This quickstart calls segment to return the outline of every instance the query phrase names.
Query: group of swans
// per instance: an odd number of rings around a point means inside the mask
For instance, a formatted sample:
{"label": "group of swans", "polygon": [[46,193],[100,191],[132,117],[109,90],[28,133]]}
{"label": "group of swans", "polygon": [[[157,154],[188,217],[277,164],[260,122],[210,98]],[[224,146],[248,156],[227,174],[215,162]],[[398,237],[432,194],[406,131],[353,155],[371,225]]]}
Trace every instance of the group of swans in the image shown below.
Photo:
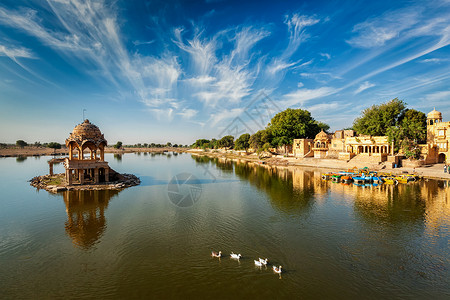
{"label": "group of swans", "polygon": [[[268,260],[266,257],[265,259],[259,258],[258,260],[254,260],[254,264],[259,267],[266,266],[267,266],[268,262]],[[276,267],[275,264],[272,268],[275,273],[281,274],[282,272],[282,266]],[[220,258],[222,256],[222,252],[220,251],[218,252],[212,251],[211,254],[212,257]],[[236,254],[232,252],[231,252],[230,256],[232,259],[236,259],[238,260],[242,257],[241,254]]]}

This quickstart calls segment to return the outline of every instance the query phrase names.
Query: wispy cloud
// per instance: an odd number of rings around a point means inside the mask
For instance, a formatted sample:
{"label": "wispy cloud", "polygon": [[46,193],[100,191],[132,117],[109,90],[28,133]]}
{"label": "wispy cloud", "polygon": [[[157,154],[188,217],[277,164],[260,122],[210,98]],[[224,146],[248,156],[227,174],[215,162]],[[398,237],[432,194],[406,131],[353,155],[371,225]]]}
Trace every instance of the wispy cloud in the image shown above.
{"label": "wispy cloud", "polygon": [[289,43],[283,55],[283,58],[287,58],[293,55],[298,49],[301,43],[305,41],[310,35],[306,33],[305,28],[316,24],[321,20],[313,16],[300,15],[296,13],[290,16],[286,14],[284,23],[288,26],[289,34],[290,34],[289,39]]}
{"label": "wispy cloud", "polygon": [[28,58],[32,59],[36,57],[33,54],[29,49],[21,47],[17,48],[7,47],[3,45],[0,45],[0,56],[5,56],[11,58],[12,60],[16,60],[16,58]]}
{"label": "wispy cloud", "polygon": [[362,83],[354,92],[355,95],[360,93],[365,90],[375,86],[375,84],[368,82],[370,81],[366,81]]}
{"label": "wispy cloud", "polygon": [[330,58],[331,60],[331,55],[327,53],[319,53],[319,56],[320,54],[323,58],[324,57],[329,60]]}
{"label": "wispy cloud", "polygon": [[450,61],[450,59],[442,58],[431,58],[429,59],[424,59],[419,62],[424,63],[437,63],[437,64]]}
{"label": "wispy cloud", "polygon": [[340,90],[330,87],[319,87],[321,88],[313,89],[301,88],[297,90],[290,93],[284,95],[283,99],[280,103],[283,107],[299,106],[303,106],[307,101],[315,99],[319,99],[336,93]]}
{"label": "wispy cloud", "polygon": [[388,12],[379,17],[372,18],[365,21],[354,26],[352,32],[356,34],[346,42],[353,46],[363,48],[369,48],[383,46],[388,41],[398,37],[403,31],[408,29],[418,23],[420,14],[418,10],[409,9],[407,10],[403,10],[391,12]]}

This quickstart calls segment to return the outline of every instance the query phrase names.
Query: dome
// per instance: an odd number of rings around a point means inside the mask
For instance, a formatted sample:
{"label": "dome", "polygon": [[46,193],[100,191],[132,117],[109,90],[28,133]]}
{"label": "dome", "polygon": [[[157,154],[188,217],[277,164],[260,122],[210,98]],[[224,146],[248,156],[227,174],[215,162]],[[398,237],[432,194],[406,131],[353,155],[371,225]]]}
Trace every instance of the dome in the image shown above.
{"label": "dome", "polygon": [[441,112],[437,111],[434,108],[433,111],[432,111],[427,114],[427,118],[430,119],[437,119],[441,120],[442,119],[442,115]]}
{"label": "dome", "polygon": [[79,124],[74,128],[72,133],[70,134],[68,139],[66,139],[66,145],[72,141],[76,142],[80,146],[86,142],[92,142],[97,146],[102,143],[107,144],[107,142],[104,137],[99,128],[95,125],[90,123],[87,118],[83,123]]}
{"label": "dome", "polygon": [[328,139],[328,134],[326,133],[322,130],[322,131],[317,134],[315,138],[316,139]]}

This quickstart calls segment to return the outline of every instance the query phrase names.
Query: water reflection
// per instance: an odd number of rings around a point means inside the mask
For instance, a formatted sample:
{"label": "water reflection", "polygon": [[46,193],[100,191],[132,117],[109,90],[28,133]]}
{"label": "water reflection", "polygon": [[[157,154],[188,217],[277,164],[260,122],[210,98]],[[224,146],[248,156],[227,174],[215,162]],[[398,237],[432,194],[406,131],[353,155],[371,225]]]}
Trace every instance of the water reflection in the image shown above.
{"label": "water reflection", "polygon": [[67,235],[71,238],[74,245],[86,250],[95,245],[103,234],[107,227],[106,223],[105,212],[111,199],[119,193],[119,191],[111,190],[91,190],[89,191],[67,191],[63,193],[64,201],[66,206],[67,220],[65,224],[65,228]]}
{"label": "water reflection", "polygon": [[16,162],[21,163],[27,160],[27,156],[20,156],[16,157]]}
{"label": "water reflection", "polygon": [[123,161],[122,160],[122,158],[123,154],[114,154],[114,159],[119,162]]}
{"label": "water reflection", "polygon": [[234,161],[222,158],[214,158],[202,157],[200,161],[204,162],[210,159],[218,169],[225,173],[234,172],[240,179],[244,179],[257,188],[264,191],[270,197],[271,205],[278,210],[285,213],[296,214],[310,210],[314,202],[313,200],[315,191],[314,178],[314,173],[310,171],[306,171],[290,170],[285,168],[281,168],[262,166],[255,163],[250,163],[238,160]]}
{"label": "water reflection", "polygon": [[360,216],[363,221],[372,224],[384,224],[388,226],[397,225],[427,226],[427,230],[432,230],[443,225],[450,226],[450,190],[448,181],[430,180],[423,180],[418,182],[398,185],[372,184],[361,186],[350,184],[337,183],[320,179],[322,170],[317,169],[276,167],[263,165],[257,163],[221,158],[212,158],[205,156],[192,156],[197,164],[207,164],[211,162],[215,167],[223,172],[234,172],[240,179],[244,179],[254,186],[263,191],[269,196],[272,206],[280,212],[297,214],[309,211],[315,204],[325,200],[331,195],[347,205],[352,206],[356,216]]}

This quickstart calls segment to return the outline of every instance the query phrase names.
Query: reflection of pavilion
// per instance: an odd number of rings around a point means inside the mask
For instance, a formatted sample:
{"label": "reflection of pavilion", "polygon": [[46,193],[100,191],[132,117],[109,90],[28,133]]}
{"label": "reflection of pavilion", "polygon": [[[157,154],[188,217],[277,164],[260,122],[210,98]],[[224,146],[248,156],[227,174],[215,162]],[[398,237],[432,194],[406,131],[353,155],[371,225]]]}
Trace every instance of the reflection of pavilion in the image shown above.
{"label": "reflection of pavilion", "polygon": [[65,224],[65,229],[67,234],[72,240],[75,245],[84,249],[88,249],[96,243],[103,234],[106,228],[106,220],[104,214],[109,202],[111,198],[117,195],[120,192],[116,190],[77,190],[75,191],[67,191],[63,193],[64,201],[66,206],[67,220]]}

